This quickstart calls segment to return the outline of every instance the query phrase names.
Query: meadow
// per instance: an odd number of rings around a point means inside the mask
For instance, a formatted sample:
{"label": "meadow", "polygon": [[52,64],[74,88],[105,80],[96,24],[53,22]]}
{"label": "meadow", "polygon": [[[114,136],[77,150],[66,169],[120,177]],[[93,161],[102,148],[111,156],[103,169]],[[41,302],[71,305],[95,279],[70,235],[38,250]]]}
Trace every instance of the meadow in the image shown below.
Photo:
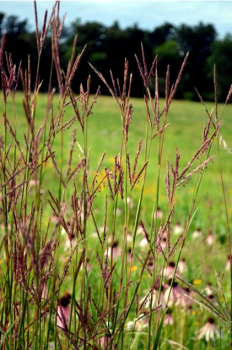
{"label": "meadow", "polygon": [[[59,94],[49,86],[47,95],[40,93],[39,72],[34,90],[30,85],[30,59],[27,71],[18,70],[24,92],[17,91],[16,69],[9,57],[8,72],[1,64],[2,80],[0,132],[0,218],[1,222],[0,237],[0,345],[2,349],[229,349],[231,345],[231,190],[231,106],[229,102],[232,92],[230,88],[225,104],[182,101],[174,99],[187,59],[186,55],[176,82],[169,82],[169,67],[166,78],[166,97],[159,98],[157,57],[149,71],[142,46],[137,61],[144,87],[144,99],[130,98],[130,89],[134,79],[129,73],[129,63],[125,59],[124,82],[116,82],[112,76],[108,83],[93,66],[93,74],[99,75],[99,84],[107,84],[111,96],[91,95],[91,78],[80,86],[80,94],[75,97],[71,89],[73,75],[78,73],[78,65],[84,50],[75,58],[75,47],[66,73],[62,73],[59,63],[59,32],[56,3],[52,15],[40,34],[37,29],[39,65],[43,42],[50,24],[52,23],[53,61],[59,87]],[[217,96],[216,74],[212,88]],[[151,97],[150,84],[154,86],[155,95]]]}

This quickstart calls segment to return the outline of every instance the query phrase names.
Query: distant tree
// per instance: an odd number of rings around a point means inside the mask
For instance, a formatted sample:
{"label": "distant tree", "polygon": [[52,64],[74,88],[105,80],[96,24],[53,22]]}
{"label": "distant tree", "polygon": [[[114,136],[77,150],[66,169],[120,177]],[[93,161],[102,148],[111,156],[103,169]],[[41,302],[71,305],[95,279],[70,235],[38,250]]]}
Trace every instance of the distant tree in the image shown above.
{"label": "distant tree", "polygon": [[218,99],[221,101],[225,101],[228,91],[232,83],[232,59],[231,61],[232,53],[232,35],[229,34],[224,37],[224,39],[215,41],[212,45],[212,52],[210,56],[207,61],[208,69],[208,75],[211,80],[211,85],[213,88],[213,70],[214,64],[216,65],[217,77],[217,87]]}
{"label": "distant tree", "polygon": [[[5,44],[4,51],[11,55],[13,62],[17,67],[21,61],[21,66],[23,70],[28,69],[28,58],[30,55],[31,71],[31,82],[32,90],[34,86],[37,68],[38,58],[36,39],[35,33],[30,32],[28,28],[28,24],[26,19],[22,21],[16,16],[5,16],[4,14],[0,14],[0,33],[2,34],[5,28],[6,30],[6,40]],[[40,65],[39,78],[43,83],[41,87],[41,91],[46,91],[48,87],[52,59],[51,48],[51,41],[48,37],[45,41],[42,54]],[[52,81],[55,87],[57,84],[55,74]],[[5,53],[3,56],[4,60],[5,69],[7,72],[7,66],[5,57]],[[61,56],[63,53],[62,44],[61,46]]]}
{"label": "distant tree", "polygon": [[75,33],[78,35],[78,47],[81,48],[87,43],[87,48],[82,61],[77,75],[74,79],[72,87],[77,93],[80,83],[85,85],[88,75],[91,74],[91,80],[92,92],[94,92],[99,84],[101,85],[101,90],[103,94],[109,93],[107,88],[100,80],[92,70],[88,64],[88,60],[92,64],[110,81],[110,69],[113,73],[115,78],[119,78],[121,84],[123,80],[125,58],[129,59],[129,68],[133,75],[132,95],[141,95],[143,87],[135,58],[135,53],[141,54],[141,42],[145,44],[145,49],[149,57],[151,56],[151,51],[147,44],[147,33],[139,28],[136,24],[123,30],[120,27],[118,22],[114,22],[111,27],[106,27],[97,22],[89,22],[82,24],[80,20],[77,20],[71,24],[71,34],[69,39],[67,42],[68,47],[65,56],[66,56],[65,61],[67,64],[72,48],[72,44]]}
{"label": "distant tree", "polygon": [[[192,27],[184,24],[176,28],[176,39],[179,45],[180,54],[184,57],[184,55],[189,51],[189,56],[185,70],[185,74],[188,79],[182,80],[181,85],[181,89],[187,93],[189,97],[191,93],[194,94],[194,87],[196,87],[204,96],[208,96],[211,90],[210,80],[207,77],[207,67],[206,63],[208,58],[211,54],[212,50],[212,43],[217,39],[217,33],[213,25],[209,24],[206,25],[200,22],[197,26]],[[195,95],[196,99],[198,97]]]}
{"label": "distant tree", "polygon": [[[136,23],[132,26],[122,29],[116,20],[110,27],[96,21],[83,23],[78,18],[68,27],[64,27],[60,42],[60,51],[61,67],[66,70],[71,54],[74,36],[78,34],[77,54],[87,43],[87,47],[77,72],[73,80],[72,87],[78,93],[81,83],[86,89],[86,82],[89,74],[91,74],[91,93],[95,92],[100,83],[102,94],[109,94],[108,90],[89,66],[88,61],[101,72],[109,83],[111,79],[109,71],[112,70],[115,79],[119,79],[122,86],[123,80],[125,57],[129,62],[129,73],[133,73],[133,80],[131,94],[135,96],[142,96],[144,92],[143,84],[135,57],[135,53],[142,63],[141,43],[143,43],[147,65],[149,68],[154,58],[158,53],[158,69],[160,93],[164,93],[166,69],[170,63],[170,84],[174,83],[186,53],[189,52],[189,57],[176,96],[178,98],[198,98],[194,90],[194,85],[205,99],[213,99],[213,88],[212,73],[214,61],[217,65],[218,77],[218,87],[219,99],[224,99],[231,82],[229,77],[232,73],[231,55],[232,51],[232,37],[228,36],[221,40],[217,40],[217,34],[213,25],[200,23],[196,26],[182,25],[177,27],[167,22],[151,31],[143,30]],[[29,31],[27,20],[21,20],[16,16],[7,16],[0,11],[0,40],[6,28],[7,36],[4,50],[11,54],[14,64],[18,65],[22,60],[22,68],[27,69],[28,55],[30,55],[32,78],[32,88],[34,81],[38,61],[35,34]],[[41,90],[47,90],[52,63],[51,44],[51,33],[50,31],[43,48],[39,76],[43,82]],[[56,75],[52,74],[52,86],[57,87]],[[5,65],[7,70],[6,60]]]}
{"label": "distant tree", "polygon": [[175,82],[181,63],[181,57],[178,43],[174,40],[169,40],[165,42],[164,42],[157,47],[153,50],[154,54],[154,56],[158,55],[158,67],[159,81],[159,85],[160,95],[164,97],[165,89],[165,82],[166,76],[167,66],[170,65],[170,84],[173,84]]}
{"label": "distant tree", "polygon": [[150,64],[150,60],[151,52],[147,44],[147,33],[139,28],[137,24],[134,25],[123,30],[120,30],[119,26],[114,25],[106,30],[106,47],[108,62],[108,67],[113,71],[114,77],[119,79],[122,85],[123,79],[125,57],[129,62],[129,73],[133,74],[132,94],[135,96],[140,96],[143,92],[143,85],[137,65],[135,58],[136,53],[140,58],[141,54],[141,43],[143,43],[147,61],[148,65]]}
{"label": "distant tree", "polygon": [[28,25],[27,20],[20,21],[18,16],[8,16],[5,21],[5,28],[8,34],[19,35],[28,31]]}
{"label": "distant tree", "polygon": [[154,53],[158,55],[159,55],[159,63],[163,61],[165,61],[166,65],[168,63],[170,63],[170,61],[178,59],[179,57],[180,56],[178,43],[174,40],[170,40],[163,43],[156,48],[154,49]]}
{"label": "distant tree", "polygon": [[18,65],[20,61],[23,61],[23,64],[27,64],[27,58],[31,51],[30,43],[24,38],[28,36],[28,29],[27,20],[20,21],[17,16],[7,16],[9,17],[3,16],[3,30],[6,30],[6,41],[4,49],[8,54],[11,54],[14,64]]}
{"label": "distant tree", "polygon": [[97,66],[104,70],[106,63],[106,53],[104,44],[106,27],[102,24],[97,22],[87,22],[82,24],[81,19],[76,19],[71,25],[69,31],[69,36],[66,43],[65,42],[66,48],[63,59],[63,63],[67,66],[72,50],[73,40],[75,35],[78,35],[78,45],[77,51],[79,51],[87,44],[86,50],[78,70],[78,74],[74,77],[72,85],[74,91],[78,92],[81,84],[83,84],[84,88],[86,87],[86,82],[89,74],[93,75],[91,86],[92,88],[92,92],[96,91],[99,81],[93,73],[88,63],[88,62],[97,63]]}
{"label": "distant tree", "polygon": [[166,41],[173,40],[175,37],[175,26],[170,23],[167,22],[162,25],[157,27],[151,32],[149,34],[149,39],[153,48],[165,42]]}
{"label": "distant tree", "polygon": [[0,39],[1,39],[4,29],[4,22],[5,14],[1,12],[0,13]]}
{"label": "distant tree", "polygon": [[102,42],[102,39],[104,39],[105,26],[102,24],[98,22],[87,22],[83,24],[82,24],[80,19],[76,19],[71,25],[72,35],[73,37],[76,33],[78,36],[78,41],[80,45],[84,45],[87,43],[90,48],[97,46],[101,46]]}

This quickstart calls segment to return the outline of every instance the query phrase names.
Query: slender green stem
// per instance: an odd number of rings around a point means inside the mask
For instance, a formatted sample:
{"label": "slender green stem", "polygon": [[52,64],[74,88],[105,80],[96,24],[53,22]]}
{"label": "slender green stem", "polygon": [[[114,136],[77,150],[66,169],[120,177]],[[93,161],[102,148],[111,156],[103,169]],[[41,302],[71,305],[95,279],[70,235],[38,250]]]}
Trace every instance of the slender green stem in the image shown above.
{"label": "slender green stem", "polygon": [[[225,209],[226,221],[227,234],[228,240],[228,251],[230,259],[230,289],[232,292],[232,255],[231,240],[230,227],[228,209],[226,195],[225,187],[224,182],[222,168],[220,151],[219,144],[219,140],[217,137],[217,148],[219,164],[219,169],[221,182],[222,188],[223,197]],[[231,312],[230,316],[231,320],[231,345],[232,343],[232,297],[231,295],[230,302],[230,308]]]}

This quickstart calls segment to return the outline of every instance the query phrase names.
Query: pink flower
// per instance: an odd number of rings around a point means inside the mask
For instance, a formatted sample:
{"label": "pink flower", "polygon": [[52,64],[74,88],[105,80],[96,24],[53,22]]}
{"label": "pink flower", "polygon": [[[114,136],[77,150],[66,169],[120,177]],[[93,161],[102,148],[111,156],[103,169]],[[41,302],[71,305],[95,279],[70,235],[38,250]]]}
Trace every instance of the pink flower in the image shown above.
{"label": "pink flower", "polygon": [[137,234],[144,234],[144,233],[143,229],[141,225],[138,225],[137,232]]}
{"label": "pink flower", "polygon": [[113,245],[111,246],[113,247],[107,247],[107,250],[105,252],[105,256],[109,256],[107,257],[110,258],[112,253],[113,253],[113,258],[117,259],[117,258],[121,256],[122,252],[121,248],[119,246],[118,241],[114,241]]}
{"label": "pink flower", "polygon": [[207,287],[203,290],[207,296],[213,295],[213,291],[212,284],[210,282],[205,286]]}
{"label": "pink flower", "polygon": [[209,246],[213,244],[214,240],[214,237],[212,232],[209,232],[208,237],[207,235],[206,241]]}
{"label": "pink flower", "polygon": [[202,236],[202,232],[201,232],[200,228],[198,228],[193,232],[192,237],[192,238],[197,239],[195,238],[200,238]]}
{"label": "pink flower", "polygon": [[168,310],[165,316],[163,324],[164,327],[168,325],[173,325],[174,323],[173,315],[171,313],[171,309],[168,308]]}
{"label": "pink flower", "polygon": [[207,300],[208,298],[209,302],[215,306],[217,306],[218,305],[217,300],[215,297],[215,296],[212,292],[211,290],[211,294],[210,292],[207,296]]}
{"label": "pink flower", "polygon": [[146,237],[142,237],[144,238],[140,241],[139,246],[142,247],[146,247],[148,244],[147,238]]}
{"label": "pink flower", "polygon": [[219,338],[220,335],[219,330],[215,323],[214,319],[211,317],[209,317],[206,324],[199,330],[197,339],[204,339],[205,337],[206,342],[209,342],[210,340],[214,340],[215,338]]}
{"label": "pink flower", "polygon": [[127,236],[127,243],[129,243],[133,242],[133,235],[130,233],[128,233]]}
{"label": "pink flower", "polygon": [[179,235],[179,234],[183,233],[184,229],[182,225],[178,222],[174,225],[174,230],[173,231],[175,235]]}
{"label": "pink flower", "polygon": [[151,255],[148,260],[147,263],[147,270],[151,275],[152,273],[152,272],[154,268],[155,264],[154,266],[154,260],[155,260],[153,256]]}
{"label": "pink flower", "polygon": [[156,218],[156,217],[161,220],[162,218],[163,220],[163,215],[164,217],[163,213],[159,207],[158,206],[157,210],[154,215],[154,218]]}
{"label": "pink flower", "polygon": [[67,251],[71,248],[74,249],[76,247],[77,243],[77,242],[76,238],[74,234],[71,234],[70,237],[68,237],[65,243],[65,251]]}
{"label": "pink flower", "polygon": [[[190,292],[189,291],[184,289],[180,286],[179,286],[177,282],[174,281],[172,287],[172,288],[170,291],[171,285],[166,291],[164,297],[166,304],[166,305],[170,306],[175,305],[179,305],[183,307],[186,307],[190,305],[192,301],[191,300],[188,296]],[[170,278],[169,284],[171,284],[171,280]],[[170,293],[170,297],[169,295]],[[168,299],[169,297],[169,301]]]}
{"label": "pink flower", "polygon": [[131,209],[135,206],[134,205],[132,198],[128,197],[127,198],[127,203],[130,209]]}
{"label": "pink flower", "polygon": [[110,344],[111,338],[110,336],[102,336],[100,339],[100,341],[101,349],[106,350],[104,349],[108,349],[108,345]]}
{"label": "pink flower", "polygon": [[[111,338],[111,334],[112,328],[111,330],[112,325],[111,322],[107,322],[106,324],[108,325],[108,329],[106,333],[100,338],[100,344],[99,344],[101,349],[104,350],[109,349],[110,347]],[[114,349],[114,346],[111,348]]]}
{"label": "pink flower", "polygon": [[150,303],[153,310],[155,307],[162,305],[164,308],[165,306],[164,298],[165,292],[166,287],[167,289],[167,285],[163,283],[162,284],[159,291],[159,286],[154,287],[151,291],[140,300],[140,310],[145,309],[147,309],[146,310],[150,308]]}
{"label": "pink flower", "polygon": [[68,291],[67,293],[66,291],[59,301],[59,303],[57,315],[57,326],[64,329],[67,329],[69,325],[70,311],[70,307],[71,295]]}
{"label": "pink flower", "polygon": [[162,239],[160,243],[162,249],[164,252],[167,247],[167,238],[166,237],[162,237]]}
{"label": "pink flower", "polygon": [[[173,276],[175,269],[175,262],[173,261],[171,261],[164,270],[164,275],[167,279],[168,276],[169,278]],[[177,270],[176,272],[178,272],[178,267]]]}
{"label": "pink flower", "polygon": [[229,271],[230,269],[231,262],[231,258],[229,254],[228,256],[225,269],[227,270],[225,271]]}
{"label": "pink flower", "polygon": [[179,271],[181,274],[186,272],[187,270],[187,266],[186,262],[184,258],[183,258],[179,261],[178,266]]}

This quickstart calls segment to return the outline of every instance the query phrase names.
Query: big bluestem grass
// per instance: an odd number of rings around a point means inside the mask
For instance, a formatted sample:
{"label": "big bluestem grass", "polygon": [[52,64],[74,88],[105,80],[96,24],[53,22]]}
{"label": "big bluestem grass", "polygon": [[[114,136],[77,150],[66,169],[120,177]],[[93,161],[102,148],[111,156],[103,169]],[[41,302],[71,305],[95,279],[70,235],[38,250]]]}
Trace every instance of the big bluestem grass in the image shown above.
{"label": "big bluestem grass", "polygon": [[[164,158],[165,138],[170,129],[169,112],[185,67],[188,53],[184,59],[176,80],[172,86],[170,80],[170,66],[167,67],[165,97],[163,107],[159,95],[158,57],[154,58],[149,70],[142,44],[140,59],[138,52],[135,57],[144,87],[144,135],[137,140],[137,152],[131,152],[129,144],[133,122],[133,106],[130,95],[133,79],[127,58],[124,64],[124,75],[122,83],[110,72],[110,82],[90,63],[93,71],[108,88],[114,102],[118,107],[118,115],[121,121],[121,139],[111,167],[104,164],[107,150],[101,155],[97,164],[92,165],[89,138],[89,120],[94,117],[94,107],[99,98],[100,88],[91,96],[91,77],[81,85],[79,95],[75,96],[72,90],[71,83],[84,56],[85,46],[75,58],[78,40],[74,38],[72,54],[66,72],[60,67],[59,42],[64,20],[59,21],[59,2],[55,3],[48,20],[46,11],[41,33],[39,33],[37,10],[35,1],[36,40],[38,51],[38,65],[33,90],[29,56],[27,69],[23,71],[20,65],[16,67],[10,54],[6,54],[4,62],[4,44],[8,37],[5,32],[2,38],[0,60],[3,97],[3,130],[0,136],[0,158],[1,174],[0,181],[1,217],[2,229],[1,233],[0,336],[1,349],[39,348],[78,349],[112,349],[139,348],[156,349],[163,346],[166,350],[170,346],[192,346],[189,335],[191,312],[200,304],[205,310],[205,317],[214,316],[222,327],[231,329],[231,312],[228,299],[223,291],[223,280],[217,275],[218,293],[214,290],[209,297],[190,283],[181,271],[181,264],[187,236],[198,209],[196,205],[204,173],[212,160],[210,153],[213,142],[217,142],[221,180],[224,200],[228,235],[228,254],[231,258],[231,249],[229,217],[220,158],[220,141],[229,149],[221,134],[222,116],[219,117],[216,96],[214,112],[209,113],[205,106],[208,121],[203,129],[202,142],[186,164],[180,166],[181,155],[178,149],[173,150],[175,160],[174,164]],[[39,92],[42,83],[39,79],[41,69],[40,64],[44,41],[51,25],[52,52],[51,75],[56,73],[58,88],[58,103],[54,103],[55,91],[49,82],[46,106],[42,124],[37,123]],[[186,203],[187,215],[182,221],[184,231],[173,237],[174,214],[178,209],[177,191],[191,180],[194,182],[191,201]],[[157,177],[154,181],[156,190],[148,220],[144,220],[141,214],[144,207],[147,173],[149,165],[157,168]],[[23,88],[23,106],[28,128],[20,135],[17,126],[16,96],[19,78]],[[166,188],[165,207],[160,211],[162,185]],[[68,151],[65,141],[68,129],[72,129]],[[11,99],[13,103],[13,115],[9,115],[8,108]],[[67,119],[66,109],[72,109],[72,117]],[[155,88],[153,97],[150,89],[153,84]],[[231,97],[231,88],[224,106]],[[165,167],[166,176],[161,178]],[[215,96],[217,95],[215,77]],[[49,181],[55,182],[51,187]]]}

